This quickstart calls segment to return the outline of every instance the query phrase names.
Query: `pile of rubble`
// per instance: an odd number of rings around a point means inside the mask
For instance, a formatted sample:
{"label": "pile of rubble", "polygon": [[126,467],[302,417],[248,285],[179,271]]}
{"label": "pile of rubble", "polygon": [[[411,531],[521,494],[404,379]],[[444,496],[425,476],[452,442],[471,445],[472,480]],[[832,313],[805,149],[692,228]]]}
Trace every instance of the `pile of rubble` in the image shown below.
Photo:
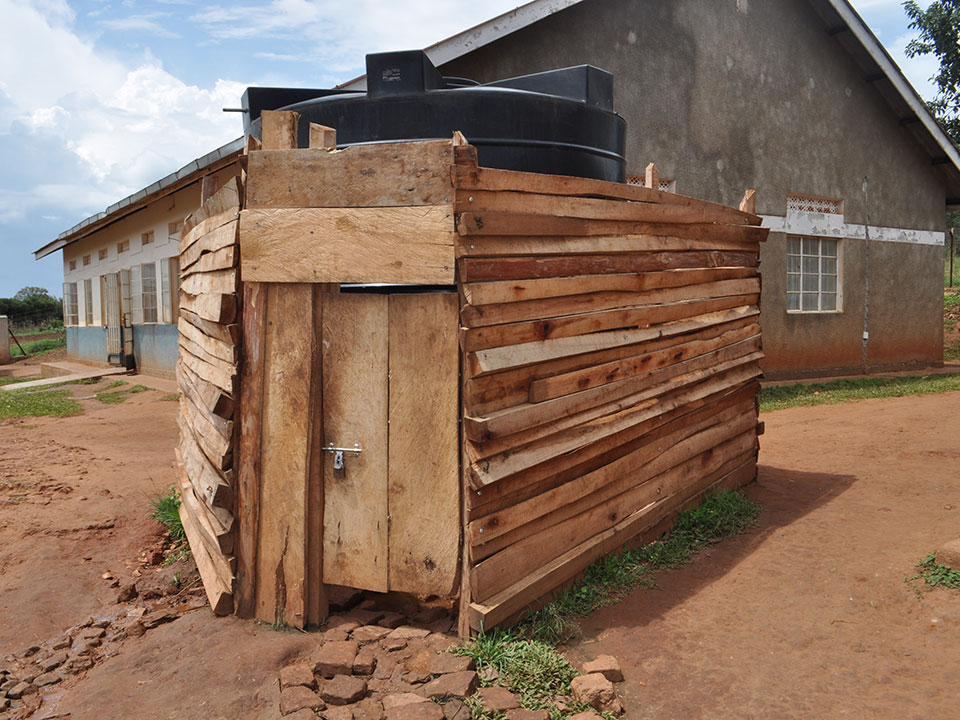
{"label": "pile of rubble", "polygon": [[[449,621],[431,623],[432,627],[405,626],[405,618],[397,613],[360,609],[331,618],[327,631],[318,634],[319,647],[308,656],[280,670],[280,713],[288,720],[315,720],[319,715],[327,720],[468,720],[473,716],[471,705],[512,720],[549,720],[547,709],[533,710],[522,708],[519,697],[506,688],[496,684],[498,673],[490,667],[478,673],[473,658],[449,652],[458,645],[458,639],[442,626],[449,628]],[[562,713],[580,720],[601,720],[595,712],[572,713],[573,709],[587,705],[602,713],[618,715],[624,711],[613,685],[624,678],[615,659],[607,655],[584,665],[583,673],[571,683],[572,697],[557,696],[552,703]]]}

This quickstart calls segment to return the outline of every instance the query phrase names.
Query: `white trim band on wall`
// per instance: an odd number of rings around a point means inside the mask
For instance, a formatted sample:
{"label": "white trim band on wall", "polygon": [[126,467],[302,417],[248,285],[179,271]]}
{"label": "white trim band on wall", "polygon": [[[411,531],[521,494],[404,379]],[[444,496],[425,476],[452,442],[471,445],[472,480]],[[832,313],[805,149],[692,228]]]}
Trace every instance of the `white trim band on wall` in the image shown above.
{"label": "white trim band on wall", "polygon": [[[818,237],[866,239],[866,226],[858,224],[846,223],[842,215],[810,212],[790,212],[786,217],[762,215],[763,226],[774,232]],[[944,246],[945,236],[943,232],[873,226],[869,226],[870,241],[875,241],[923,245]]]}

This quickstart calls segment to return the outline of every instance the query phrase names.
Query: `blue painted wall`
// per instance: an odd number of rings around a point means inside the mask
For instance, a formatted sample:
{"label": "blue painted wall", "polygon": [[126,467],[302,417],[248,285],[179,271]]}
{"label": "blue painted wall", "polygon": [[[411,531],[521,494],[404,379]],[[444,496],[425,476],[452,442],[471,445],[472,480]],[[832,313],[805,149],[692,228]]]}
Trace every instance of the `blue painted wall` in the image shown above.
{"label": "blue painted wall", "polygon": [[107,363],[106,338],[106,329],[101,326],[68,326],[66,329],[67,355],[70,359],[74,359],[99,363]]}
{"label": "blue painted wall", "polygon": [[178,334],[178,328],[176,324],[157,324],[153,325],[133,325],[134,337],[134,352],[137,368],[139,372],[161,376],[175,377],[176,365],[179,355]]}

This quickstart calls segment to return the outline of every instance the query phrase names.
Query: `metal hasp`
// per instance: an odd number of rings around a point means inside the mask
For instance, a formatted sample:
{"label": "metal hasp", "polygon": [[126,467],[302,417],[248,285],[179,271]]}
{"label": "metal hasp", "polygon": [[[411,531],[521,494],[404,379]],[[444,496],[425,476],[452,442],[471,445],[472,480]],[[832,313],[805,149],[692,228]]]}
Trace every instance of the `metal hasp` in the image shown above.
{"label": "metal hasp", "polygon": [[344,452],[353,453],[354,457],[358,457],[363,450],[359,444],[355,444],[353,448],[345,448],[335,447],[333,443],[331,443],[322,449],[325,451],[334,453],[334,470],[342,470],[344,466]]}
{"label": "metal hasp", "polygon": [[309,147],[309,122],[337,128],[337,147],[385,142],[448,139],[459,129],[477,150],[480,165],[486,167],[565,175],[624,182],[626,122],[613,111],[613,74],[588,64],[481,84],[468,79],[443,77],[423,51],[415,50],[366,55],[367,92],[248,87],[242,99],[245,133],[260,136],[260,111],[266,109],[294,110],[300,114],[299,147]]}

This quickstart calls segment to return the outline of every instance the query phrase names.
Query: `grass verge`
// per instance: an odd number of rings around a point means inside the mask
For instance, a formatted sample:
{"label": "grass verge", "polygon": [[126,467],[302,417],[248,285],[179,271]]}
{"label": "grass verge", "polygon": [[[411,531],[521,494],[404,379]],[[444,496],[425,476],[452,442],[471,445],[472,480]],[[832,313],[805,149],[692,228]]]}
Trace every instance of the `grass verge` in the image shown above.
{"label": "grass verge", "polygon": [[[31,356],[46,353],[66,346],[66,336],[59,338],[50,338],[33,341],[20,341],[26,354]],[[18,356],[23,355],[19,347],[16,343],[12,343],[11,350],[11,356]]]}
{"label": "grass verge", "polygon": [[799,406],[809,406],[847,402],[875,398],[882,398],[932,394],[960,390],[960,375],[923,375],[916,376],[889,378],[884,377],[841,379],[819,383],[764,387],[760,394],[760,411],[763,412]]}
{"label": "grass verge", "polygon": [[118,404],[124,402],[130,395],[140,393],[151,389],[143,385],[135,385],[117,390],[110,390],[121,386],[126,386],[126,383],[118,380],[112,383],[103,391],[94,396],[99,401],[106,404]]}
{"label": "grass verge", "polygon": [[960,570],[956,570],[948,566],[936,563],[935,552],[922,559],[917,565],[917,572],[914,576],[905,578],[905,582],[910,583],[919,594],[925,589],[932,589],[938,587],[955,590],[960,590]]}
{"label": "grass verge", "polygon": [[165,526],[173,542],[173,546],[168,552],[163,564],[166,566],[190,556],[190,550],[179,514],[180,500],[175,486],[171,486],[168,494],[155,499],[152,504],[153,508],[152,517],[159,523]]}
{"label": "grass verge", "polygon": [[[588,567],[581,581],[563,592],[553,601],[510,628],[481,632],[477,638],[455,648],[456,653],[473,657],[479,671],[490,668],[496,669],[495,680],[482,680],[484,685],[497,684],[506,687],[516,695],[525,709],[549,711],[552,720],[559,720],[592,708],[572,703],[567,711],[561,712],[552,702],[557,695],[570,696],[570,681],[580,673],[554,647],[579,633],[578,619],[598,608],[616,603],[636,587],[655,587],[655,575],[658,570],[680,567],[706,546],[745,531],[753,525],[761,508],[739,492],[723,491],[712,495],[699,506],[682,513],[672,530],[661,539],[645,546],[600,559]],[[503,716],[485,711],[477,700],[467,699],[474,720],[500,720]]]}
{"label": "grass verge", "polygon": [[78,414],[82,411],[81,405],[72,399],[69,389],[33,391],[26,390],[8,391],[0,391],[0,420],[24,417],[39,416],[46,416],[65,417]]}

